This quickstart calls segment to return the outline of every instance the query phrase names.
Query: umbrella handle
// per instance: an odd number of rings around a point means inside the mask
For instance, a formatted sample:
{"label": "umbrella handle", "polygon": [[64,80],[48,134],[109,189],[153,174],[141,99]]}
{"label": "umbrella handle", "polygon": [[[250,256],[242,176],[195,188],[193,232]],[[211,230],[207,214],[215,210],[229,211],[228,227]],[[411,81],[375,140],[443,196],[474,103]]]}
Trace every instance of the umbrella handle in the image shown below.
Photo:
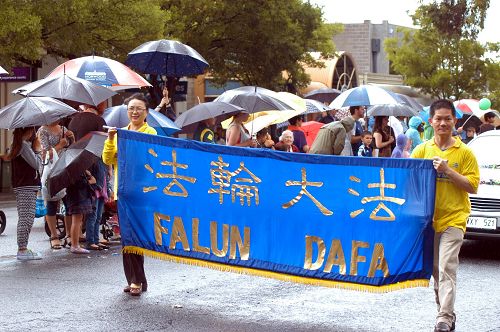
{"label": "umbrella handle", "polygon": [[473,116],[475,115],[470,115],[466,120],[466,122],[465,120],[461,127],[464,127],[465,125],[469,120],[472,116]]}

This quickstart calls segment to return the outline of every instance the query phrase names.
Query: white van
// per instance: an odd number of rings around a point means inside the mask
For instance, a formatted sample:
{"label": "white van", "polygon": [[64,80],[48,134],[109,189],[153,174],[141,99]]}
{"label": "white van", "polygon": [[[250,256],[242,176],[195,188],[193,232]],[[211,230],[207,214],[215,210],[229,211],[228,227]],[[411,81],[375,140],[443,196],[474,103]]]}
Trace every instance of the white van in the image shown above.
{"label": "white van", "polygon": [[472,149],[477,159],[480,170],[480,182],[477,194],[469,194],[472,208],[470,216],[467,222],[466,238],[474,239],[481,238],[500,238],[500,130],[492,130],[481,134],[469,142],[468,146]]}

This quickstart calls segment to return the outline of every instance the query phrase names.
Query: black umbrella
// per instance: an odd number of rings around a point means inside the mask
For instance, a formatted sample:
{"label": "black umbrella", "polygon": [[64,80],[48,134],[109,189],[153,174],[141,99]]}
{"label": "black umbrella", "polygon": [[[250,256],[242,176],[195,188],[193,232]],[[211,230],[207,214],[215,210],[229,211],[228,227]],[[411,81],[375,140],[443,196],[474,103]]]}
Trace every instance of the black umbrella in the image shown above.
{"label": "black umbrella", "polygon": [[24,95],[56,98],[69,100],[96,106],[103,101],[104,101],[116,94],[117,93],[106,88],[80,78],[64,74],[62,76],[46,78],[30,83],[12,91],[12,93]]}
{"label": "black umbrella", "polygon": [[77,112],[77,111],[61,101],[48,97],[25,97],[6,106],[0,110],[0,128],[7,129],[13,129],[23,127],[27,127],[47,125],[67,116],[71,115]]}
{"label": "black umbrella", "polygon": [[165,75],[168,77],[178,77],[202,74],[208,66],[208,62],[194,49],[177,41],[169,40],[158,40],[144,43],[133,50],[129,53],[126,62],[127,65],[143,73]]}
{"label": "black umbrella", "polygon": [[50,196],[53,196],[61,190],[67,187],[74,182],[101,157],[107,134],[100,132],[90,132],[72,145],[66,150],[61,155],[48,175],[47,186]]}
{"label": "black umbrella", "polygon": [[215,101],[213,102],[201,103],[183,113],[176,119],[175,124],[182,129],[183,132],[190,132],[196,130],[198,123],[206,119],[215,118],[217,123],[222,121],[239,112],[245,111],[244,109],[238,106],[224,102],[219,102]]}
{"label": "black umbrella", "polygon": [[303,96],[305,97],[303,98],[313,99],[325,103],[323,102],[331,103],[335,98],[341,94],[341,91],[336,89],[330,88],[321,88],[311,91]]}

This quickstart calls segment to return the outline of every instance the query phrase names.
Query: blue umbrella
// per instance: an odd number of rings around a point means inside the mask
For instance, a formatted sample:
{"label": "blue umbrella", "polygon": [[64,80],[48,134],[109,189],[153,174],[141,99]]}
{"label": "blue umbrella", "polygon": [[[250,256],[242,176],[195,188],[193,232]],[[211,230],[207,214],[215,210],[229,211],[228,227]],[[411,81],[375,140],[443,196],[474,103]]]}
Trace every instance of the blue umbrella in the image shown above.
{"label": "blue umbrella", "polygon": [[[422,119],[424,122],[428,122],[430,115],[430,106],[426,106],[422,108],[422,109],[419,113],[419,115]],[[459,119],[463,117],[463,112],[457,108],[455,107],[456,114],[456,118]]]}
{"label": "blue umbrella", "polygon": [[[180,130],[169,118],[159,112],[150,109],[146,118],[148,125],[156,129],[158,135],[168,136]],[[127,126],[130,122],[127,115],[127,105],[120,105],[106,109],[103,115],[104,120],[108,126],[117,127],[119,128]]]}
{"label": "blue umbrella", "polygon": [[329,106],[335,109],[339,109],[343,107],[356,106],[367,106],[385,104],[397,104],[401,102],[395,93],[385,90],[377,86],[369,85],[363,85],[358,87],[347,90],[342,93],[336,98],[333,101]]}
{"label": "blue umbrella", "polygon": [[128,53],[126,64],[135,69],[143,73],[165,75],[169,77],[178,77],[202,74],[208,66],[208,62],[194,49],[177,41],[169,40],[158,40],[144,43]]}

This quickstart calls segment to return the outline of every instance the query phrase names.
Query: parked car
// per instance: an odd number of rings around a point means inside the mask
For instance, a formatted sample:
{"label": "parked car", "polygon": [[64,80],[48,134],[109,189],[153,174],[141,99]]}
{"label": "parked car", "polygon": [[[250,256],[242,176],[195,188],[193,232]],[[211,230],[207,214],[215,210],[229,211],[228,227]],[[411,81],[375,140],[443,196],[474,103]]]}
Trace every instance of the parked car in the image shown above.
{"label": "parked car", "polygon": [[465,237],[470,239],[487,238],[496,238],[500,239],[500,155],[499,151],[500,143],[500,130],[492,130],[481,134],[469,142],[468,146],[472,149],[477,159],[480,170],[480,182],[477,194],[470,194],[471,208],[471,213],[468,219]]}

